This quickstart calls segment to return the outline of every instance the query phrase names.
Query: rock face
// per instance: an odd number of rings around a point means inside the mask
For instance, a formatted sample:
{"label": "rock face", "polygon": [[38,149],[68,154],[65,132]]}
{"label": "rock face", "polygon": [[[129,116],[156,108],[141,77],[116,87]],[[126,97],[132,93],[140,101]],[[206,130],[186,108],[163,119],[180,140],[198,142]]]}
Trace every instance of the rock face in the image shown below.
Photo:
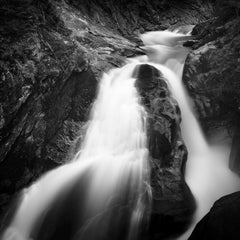
{"label": "rock face", "polygon": [[237,117],[238,122],[235,127],[232,141],[232,145],[230,157],[229,162],[229,167],[239,175],[240,175],[240,124],[239,124],[240,122],[238,118]]}
{"label": "rock face", "polygon": [[183,174],[187,157],[187,150],[181,137],[180,126],[181,117],[179,108],[176,102],[171,96],[166,82],[159,71],[155,68],[146,64],[136,66],[135,75],[137,78],[137,87],[142,97],[142,101],[148,113],[148,131],[149,149],[151,160],[151,183],[153,198],[151,219],[149,228],[151,239],[162,239],[171,236],[176,236],[186,229],[191,220],[195,207],[195,202],[190,190],[184,180]]}
{"label": "rock face", "polygon": [[91,20],[98,24],[108,26],[113,32],[117,32],[131,39],[138,39],[139,34],[147,31],[160,30],[164,30],[169,28],[173,28],[184,25],[195,24],[207,19],[211,16],[213,9],[211,2],[188,0],[182,1],[172,0],[168,1],[160,0],[124,0],[120,1],[116,0],[105,0],[104,2],[100,0],[93,0],[87,2],[83,0],[68,0],[68,3],[76,7],[83,15],[87,15],[91,17]]}
{"label": "rock face", "polygon": [[230,166],[236,172],[240,171],[240,161],[238,152],[239,146],[239,127],[240,105],[239,95],[240,93],[240,83],[239,85],[240,69],[239,65],[240,57],[240,40],[239,23],[240,25],[239,10],[240,6],[238,1],[219,1],[214,12],[214,17],[207,21],[196,25],[193,31],[193,35],[195,35],[196,41],[192,46],[193,50],[187,58],[183,74],[183,80],[190,94],[194,100],[197,111],[203,127],[210,134],[215,128],[225,128],[232,129],[233,141]]}
{"label": "rock face", "polygon": [[215,202],[209,213],[199,222],[188,240],[210,240],[214,239],[223,240],[229,239],[230,240],[240,239],[240,231],[239,227],[240,215],[239,216],[240,208],[240,192],[235,193],[231,194],[224,197]]}
{"label": "rock face", "polygon": [[208,21],[197,25],[193,30],[197,42],[192,46],[193,50],[189,55],[186,61],[183,77],[183,80],[194,100],[200,117],[205,128],[207,129],[211,128],[212,123],[221,125],[234,124],[233,121],[239,114],[240,104],[238,96],[240,91],[239,82],[240,71],[239,62],[240,38],[239,27],[240,19],[237,15],[237,8],[234,9],[230,6],[219,6],[216,16]]}

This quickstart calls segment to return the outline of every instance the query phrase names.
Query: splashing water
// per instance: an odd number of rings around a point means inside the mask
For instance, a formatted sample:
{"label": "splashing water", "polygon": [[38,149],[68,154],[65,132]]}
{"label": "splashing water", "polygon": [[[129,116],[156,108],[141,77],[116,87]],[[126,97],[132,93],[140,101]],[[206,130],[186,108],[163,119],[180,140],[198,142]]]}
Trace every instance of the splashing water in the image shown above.
{"label": "splashing water", "polygon": [[[221,196],[231,193],[240,189],[240,181],[237,175],[230,171],[228,167],[228,163],[230,151],[228,144],[223,141],[209,145],[205,139],[199,124],[191,108],[191,102],[181,82],[182,75],[184,64],[188,51],[187,49],[181,46],[182,41],[190,39],[190,36],[177,33],[165,31],[163,32],[153,32],[145,33],[142,37],[143,42],[147,45],[144,49],[146,50],[148,58],[147,60],[153,63],[151,64],[159,69],[167,80],[173,95],[178,102],[181,110],[182,121],[181,126],[182,135],[188,150],[188,159],[186,169],[185,179],[197,201],[197,209],[193,223],[188,232],[179,238],[179,240],[186,240],[195,225],[210,209],[213,203]],[[164,69],[161,64],[162,64],[169,69]]]}
{"label": "splashing water", "polygon": [[[115,69],[104,75],[100,83],[99,93],[92,110],[92,115],[89,121],[85,139],[80,150],[76,155],[72,162],[48,173],[24,192],[18,209],[10,225],[3,234],[2,239],[6,240],[55,239],[79,239],[83,240],[108,239],[137,239],[138,235],[144,224],[150,204],[151,192],[149,186],[148,152],[146,134],[146,121],[147,115],[140,103],[140,99],[134,85],[136,80],[131,77],[136,64],[131,63],[120,69]],[[71,188],[75,195],[84,194],[80,209],[76,208],[78,223],[74,233],[68,236],[57,234],[51,225],[59,221],[67,221],[63,219],[51,220],[56,218],[51,216],[51,207],[59,210],[53,214],[62,217],[63,208],[71,207],[63,204],[57,209],[58,202],[68,195]],[[79,189],[78,181],[83,183]]]}
{"label": "splashing water", "polygon": [[[193,224],[189,231],[178,239],[186,239],[194,225],[210,208],[213,202],[221,196],[239,189],[239,179],[227,168],[227,161],[229,154],[229,147],[225,144],[208,145],[203,135],[199,124],[192,111],[190,102],[181,82],[183,67],[188,50],[182,46],[182,42],[192,38],[188,35],[182,34],[178,32],[150,32],[142,35],[141,37],[145,45],[144,49],[148,55],[132,59],[130,63],[119,69],[115,69],[104,75],[100,83],[98,96],[93,107],[85,138],[79,151],[71,162],[48,173],[28,189],[24,190],[19,206],[9,226],[3,234],[1,240],[47,240],[54,239],[93,240],[97,239],[134,240],[138,239],[143,226],[147,220],[151,203],[151,191],[149,185],[149,177],[148,154],[146,134],[146,124],[147,114],[140,102],[140,98],[134,85],[136,81],[132,77],[135,66],[142,63],[147,63],[157,68],[168,81],[169,86],[181,109],[182,121],[181,126],[183,138],[189,151],[185,178],[197,201],[198,207]],[[75,225],[68,235],[65,235],[65,224],[67,218],[76,220]],[[65,218],[63,208],[71,215]],[[77,196],[74,201],[70,201],[72,195]],[[71,209],[71,202],[75,203]]]}

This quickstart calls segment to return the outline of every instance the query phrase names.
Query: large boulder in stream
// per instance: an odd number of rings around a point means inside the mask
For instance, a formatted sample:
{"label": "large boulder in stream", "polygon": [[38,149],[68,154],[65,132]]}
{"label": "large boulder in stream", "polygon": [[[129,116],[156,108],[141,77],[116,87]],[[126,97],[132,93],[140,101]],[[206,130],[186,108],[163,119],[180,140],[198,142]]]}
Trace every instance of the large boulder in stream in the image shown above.
{"label": "large boulder in stream", "polygon": [[150,239],[162,239],[171,236],[176,236],[184,231],[188,226],[191,221],[193,213],[195,209],[195,201],[191,192],[184,179],[184,171],[187,158],[187,150],[181,136],[180,124],[181,120],[180,110],[175,99],[171,95],[166,81],[159,70],[148,64],[137,65],[134,75],[137,79],[136,85],[142,98],[142,103],[145,107],[148,113],[148,136],[151,170],[151,184],[153,197],[151,218],[149,227],[150,235]]}
{"label": "large boulder in stream", "polygon": [[190,240],[211,240],[215,239],[220,240],[235,240],[240,239],[240,230],[239,226],[240,218],[240,191],[232,194],[225,196],[216,201],[213,206],[209,212],[196,226],[194,230],[189,239]]}

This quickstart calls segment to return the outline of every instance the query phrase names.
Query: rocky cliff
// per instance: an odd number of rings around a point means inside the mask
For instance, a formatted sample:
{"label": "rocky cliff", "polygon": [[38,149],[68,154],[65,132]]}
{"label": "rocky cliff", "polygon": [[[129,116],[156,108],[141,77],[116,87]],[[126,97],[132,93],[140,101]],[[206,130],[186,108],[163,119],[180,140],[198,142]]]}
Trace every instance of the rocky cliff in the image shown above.
{"label": "rocky cliff", "polygon": [[204,126],[207,129],[211,128],[211,122],[233,125],[233,122],[239,114],[239,109],[240,105],[238,97],[239,89],[239,85],[238,81],[239,77],[239,31],[239,24],[238,9],[240,5],[236,8],[227,5],[219,9],[212,18],[205,22],[196,25],[192,33],[196,39],[196,43],[192,46],[193,50],[189,55],[186,61],[183,79],[189,91],[195,102],[197,110]]}
{"label": "rocky cliff", "polygon": [[196,25],[192,33],[197,41],[193,44],[191,53],[187,57],[183,75],[183,80],[195,104],[196,110],[205,132],[210,135],[218,129],[222,130],[227,129],[231,137],[233,137],[233,142],[231,155],[230,166],[234,171],[239,172],[239,148],[240,144],[239,137],[239,123],[240,103],[239,99],[240,87],[239,83],[240,71],[239,63],[240,59],[240,31],[239,27],[240,21],[239,12],[240,6],[238,1],[219,1],[211,18],[205,22]]}

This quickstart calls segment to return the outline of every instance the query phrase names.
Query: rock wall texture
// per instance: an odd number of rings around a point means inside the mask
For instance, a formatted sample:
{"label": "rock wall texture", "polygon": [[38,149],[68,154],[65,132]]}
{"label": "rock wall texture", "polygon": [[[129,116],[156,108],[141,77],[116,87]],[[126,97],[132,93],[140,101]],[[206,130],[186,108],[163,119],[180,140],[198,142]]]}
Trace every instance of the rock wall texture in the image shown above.
{"label": "rock wall texture", "polygon": [[171,95],[166,82],[159,70],[150,65],[143,64],[137,66],[135,70],[135,75],[137,78],[137,87],[142,98],[142,102],[148,113],[148,130],[149,148],[151,168],[152,208],[149,228],[150,234],[149,239],[163,239],[170,236],[173,237],[183,232],[187,227],[191,221],[195,208],[195,201],[193,196],[184,179],[184,171],[187,158],[187,149],[181,137],[180,123],[181,121],[180,111],[177,102]]}
{"label": "rock wall texture", "polygon": [[113,31],[121,34],[131,39],[138,39],[139,34],[147,31],[160,30],[165,30],[165,29],[179,26],[199,23],[207,19],[212,15],[213,7],[211,1],[202,1],[186,0],[182,1],[172,0],[167,1],[163,0],[120,0],[122,1],[114,0],[107,0],[103,1],[99,0],[86,1],[82,0],[68,0],[67,2],[75,7],[84,15],[90,16],[91,20],[98,24],[104,25]]}
{"label": "rock wall texture", "polygon": [[203,125],[206,129],[211,129],[212,125],[231,125],[236,123],[232,122],[239,116],[240,103],[238,97],[240,88],[239,83],[240,70],[239,66],[240,56],[240,35],[239,28],[240,20],[238,13],[240,6],[236,1],[229,1],[229,4],[223,5],[219,5],[216,9],[212,18],[205,22],[196,25],[192,32],[196,39],[196,43],[192,46],[193,50],[189,55],[186,61],[183,77],[183,80],[195,102],[196,108]]}
{"label": "rock wall texture", "polygon": [[216,7],[212,18],[205,22],[196,25],[192,32],[195,36],[196,40],[192,47],[192,52],[188,55],[185,66],[183,76],[183,80],[189,92],[195,103],[196,111],[205,131],[210,134],[218,128],[222,129],[227,128],[231,137],[233,137],[233,142],[230,163],[230,168],[239,173],[240,172],[239,163],[239,149],[240,145],[239,134],[240,99],[239,101],[240,87],[239,81],[240,75],[240,31],[239,27],[240,23],[239,11],[240,7],[238,1],[219,1]]}

